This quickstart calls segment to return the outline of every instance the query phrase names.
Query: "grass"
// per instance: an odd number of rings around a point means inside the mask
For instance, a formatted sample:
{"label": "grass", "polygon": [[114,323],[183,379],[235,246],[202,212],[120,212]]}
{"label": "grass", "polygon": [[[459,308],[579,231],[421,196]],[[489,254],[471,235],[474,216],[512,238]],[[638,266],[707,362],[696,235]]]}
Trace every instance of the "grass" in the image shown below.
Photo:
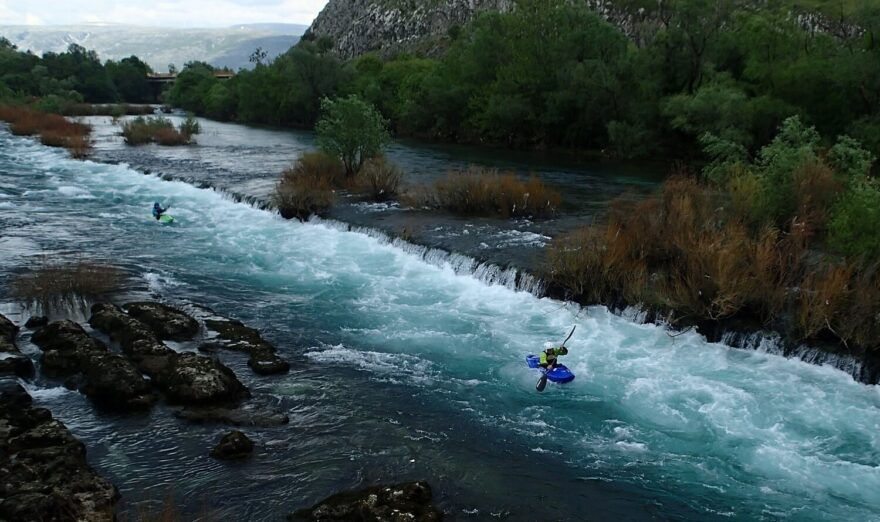
{"label": "grass", "polygon": [[9,123],[11,132],[16,135],[23,136],[39,136],[42,144],[49,146],[67,148],[73,157],[80,159],[85,158],[91,150],[92,146],[90,137],[91,129],[89,125],[71,121],[60,115],[39,111],[26,106],[11,106],[5,105],[0,107],[0,119]]}
{"label": "grass", "polygon": [[[170,120],[161,116],[149,117],[145,118],[140,116],[122,124],[122,134],[126,144],[136,146],[151,143],[168,146],[175,146],[188,145],[193,143],[192,127],[188,120],[176,129]],[[199,126],[196,121],[195,126]]]}
{"label": "grass", "polygon": [[400,168],[384,158],[380,157],[368,160],[357,175],[355,179],[355,191],[368,195],[372,201],[381,202],[391,200],[398,195],[403,177],[403,173]]}
{"label": "grass", "polygon": [[11,297],[27,306],[37,306],[43,310],[58,308],[68,305],[75,305],[94,300],[118,292],[122,287],[126,279],[123,271],[115,267],[86,260],[79,260],[71,262],[54,262],[43,260],[28,271],[13,278],[10,291]]}
{"label": "grass", "polygon": [[752,222],[733,196],[682,175],[668,179],[659,192],[639,202],[615,202],[603,223],[582,228],[556,238],[547,250],[544,272],[550,282],[571,292],[570,297],[588,303],[640,304],[654,311],[692,320],[719,320],[734,317],[751,317],[770,324],[788,316],[789,334],[796,339],[828,339],[847,346],[851,343],[869,351],[880,349],[880,269],[860,259],[841,259],[814,250],[816,239],[822,235],[822,204],[815,203],[834,187],[831,175],[818,169],[803,173],[802,183],[810,185],[799,204],[804,217],[783,228]]}
{"label": "grass", "polygon": [[533,176],[526,180],[513,173],[500,173],[494,170],[476,167],[472,167],[465,171],[451,172],[434,184],[433,189],[422,193],[422,205],[441,208],[456,214],[467,215],[497,216],[502,218],[517,217],[547,217],[555,215],[562,201],[561,193],[546,186],[538,177]]}

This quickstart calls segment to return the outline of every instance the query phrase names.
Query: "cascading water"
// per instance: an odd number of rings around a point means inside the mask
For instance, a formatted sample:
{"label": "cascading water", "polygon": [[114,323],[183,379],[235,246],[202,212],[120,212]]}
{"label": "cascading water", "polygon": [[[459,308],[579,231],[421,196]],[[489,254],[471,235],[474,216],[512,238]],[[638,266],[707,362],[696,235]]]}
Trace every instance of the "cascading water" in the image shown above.
{"label": "cascading water", "polygon": [[[220,465],[206,455],[222,428],[187,424],[160,407],[148,416],[98,416],[81,396],[45,379],[30,386],[35,397],[86,443],[92,465],[118,485],[128,503],[174,495],[190,514],[206,509],[232,519],[272,520],[342,488],[383,481],[424,478],[438,487],[441,506],[455,519],[571,520],[620,518],[846,520],[880,520],[880,394],[877,387],[861,385],[842,372],[767,353],[731,349],[691,333],[672,339],[660,327],[636,323],[598,307],[582,310],[523,291],[515,273],[481,274],[480,264],[321,223],[300,224],[231,200],[216,192],[137,173],[124,166],[67,160],[63,154],[0,131],[0,271],[4,282],[33,255],[79,252],[125,266],[142,277],[144,289],[175,303],[198,303],[258,327],[294,365],[290,375],[271,378],[252,377],[241,359],[230,353],[228,362],[254,391],[291,415],[289,426],[248,430],[259,448],[250,463]],[[574,323],[579,327],[564,361],[578,376],[574,382],[535,393],[536,374],[525,367],[523,356],[548,340],[561,339]],[[152,201],[172,202],[178,226],[162,227],[149,218]],[[21,345],[26,352],[37,353],[24,335]],[[8,301],[2,311],[16,311]]]}

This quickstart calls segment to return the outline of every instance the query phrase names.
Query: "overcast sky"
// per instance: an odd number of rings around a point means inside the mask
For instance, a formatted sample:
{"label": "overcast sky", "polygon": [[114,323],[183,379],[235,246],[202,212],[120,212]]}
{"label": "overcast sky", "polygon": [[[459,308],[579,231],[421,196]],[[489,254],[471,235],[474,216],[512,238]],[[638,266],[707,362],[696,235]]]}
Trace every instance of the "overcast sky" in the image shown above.
{"label": "overcast sky", "polygon": [[58,25],[90,23],[116,23],[173,27],[224,27],[238,24],[263,22],[278,23],[310,24],[328,0],[137,0],[121,1],[99,0],[0,0],[0,25]]}

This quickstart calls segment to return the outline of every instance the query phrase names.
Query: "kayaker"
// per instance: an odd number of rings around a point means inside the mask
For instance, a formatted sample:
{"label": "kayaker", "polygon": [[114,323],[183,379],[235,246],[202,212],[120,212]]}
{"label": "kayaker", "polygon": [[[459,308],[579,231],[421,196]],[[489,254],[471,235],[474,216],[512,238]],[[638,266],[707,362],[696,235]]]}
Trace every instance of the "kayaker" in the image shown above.
{"label": "kayaker", "polygon": [[557,364],[557,357],[563,355],[568,355],[568,349],[563,345],[558,347],[552,342],[549,341],[544,343],[544,349],[540,354],[539,366],[548,371],[552,371]]}
{"label": "kayaker", "polygon": [[154,216],[156,220],[160,220],[162,214],[166,212],[169,208],[162,208],[160,204],[161,203],[155,202],[152,211],[153,218]]}

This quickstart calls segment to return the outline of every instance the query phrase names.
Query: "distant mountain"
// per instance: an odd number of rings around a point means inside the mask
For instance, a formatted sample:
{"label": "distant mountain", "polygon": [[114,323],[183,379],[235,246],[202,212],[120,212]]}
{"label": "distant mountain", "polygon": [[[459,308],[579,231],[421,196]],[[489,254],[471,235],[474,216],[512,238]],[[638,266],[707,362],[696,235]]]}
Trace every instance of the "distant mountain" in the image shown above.
{"label": "distant mountain", "polygon": [[257,47],[262,47],[271,59],[286,51],[297,42],[306,27],[301,25],[267,23],[238,25],[230,28],[195,28],[191,29],[147,27],[107,24],[64,26],[0,26],[0,35],[7,38],[20,48],[39,54],[46,52],[64,52],[70,44],[75,43],[98,53],[102,60],[118,60],[135,54],[157,71],[165,71],[171,63],[180,68],[187,62],[195,60],[208,62],[216,66],[235,69],[251,67],[248,58]]}

